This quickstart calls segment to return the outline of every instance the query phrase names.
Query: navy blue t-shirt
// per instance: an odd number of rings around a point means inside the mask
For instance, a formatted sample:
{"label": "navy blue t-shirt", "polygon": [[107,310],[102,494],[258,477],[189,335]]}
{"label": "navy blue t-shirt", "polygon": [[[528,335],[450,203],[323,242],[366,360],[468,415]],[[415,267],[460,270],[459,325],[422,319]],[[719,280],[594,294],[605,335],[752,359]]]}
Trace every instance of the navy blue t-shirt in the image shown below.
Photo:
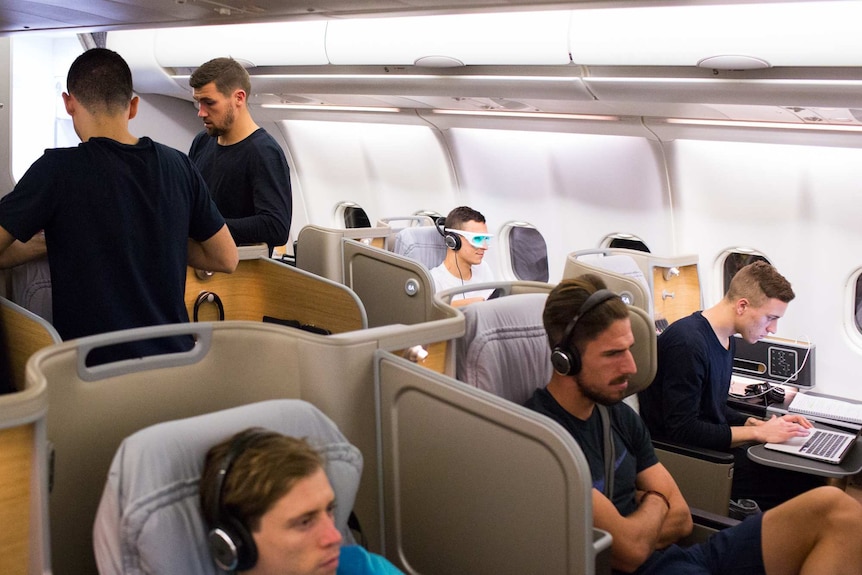
{"label": "navy blue t-shirt", "polygon": [[[657,457],[652,446],[650,436],[638,414],[625,403],[621,402],[608,407],[613,435],[615,455],[613,503],[624,517],[637,509],[636,492],[636,479],[638,473],[658,463]],[[536,390],[531,398],[525,403],[526,407],[543,414],[560,423],[576,440],[585,456],[589,465],[594,489],[604,493],[605,477],[603,429],[598,409],[594,408],[589,420],[584,421],[574,416],[561,407],[545,387]]]}
{"label": "navy blue t-shirt", "polygon": [[29,169],[12,192],[0,200],[0,225],[22,243],[44,229],[52,278],[53,324],[63,340],[123,329],[189,321],[184,301],[189,238],[199,241],[210,239],[225,223],[211,199],[203,179],[185,154],[144,137],[131,146],[106,138],[93,138],[77,147],[47,150]]}

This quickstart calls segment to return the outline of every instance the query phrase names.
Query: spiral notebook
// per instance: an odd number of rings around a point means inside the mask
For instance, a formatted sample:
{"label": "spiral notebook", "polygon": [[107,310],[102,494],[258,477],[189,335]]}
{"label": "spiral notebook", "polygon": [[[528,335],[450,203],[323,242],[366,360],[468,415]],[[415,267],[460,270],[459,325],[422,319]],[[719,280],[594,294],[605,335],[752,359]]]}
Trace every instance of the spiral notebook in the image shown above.
{"label": "spiral notebook", "polygon": [[803,393],[797,393],[788,407],[790,412],[848,422],[862,425],[862,404],[851,403],[846,401]]}

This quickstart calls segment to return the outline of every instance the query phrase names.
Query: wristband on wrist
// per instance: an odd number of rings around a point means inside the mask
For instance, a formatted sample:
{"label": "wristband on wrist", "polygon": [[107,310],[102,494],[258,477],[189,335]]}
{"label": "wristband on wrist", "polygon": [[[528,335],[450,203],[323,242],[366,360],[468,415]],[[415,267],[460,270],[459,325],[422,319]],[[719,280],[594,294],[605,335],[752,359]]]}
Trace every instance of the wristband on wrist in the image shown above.
{"label": "wristband on wrist", "polygon": [[668,510],[670,510],[670,504],[668,499],[665,495],[658,491],[652,490],[646,490],[641,498],[641,503],[646,497],[646,496],[651,494],[660,497],[665,504]]}

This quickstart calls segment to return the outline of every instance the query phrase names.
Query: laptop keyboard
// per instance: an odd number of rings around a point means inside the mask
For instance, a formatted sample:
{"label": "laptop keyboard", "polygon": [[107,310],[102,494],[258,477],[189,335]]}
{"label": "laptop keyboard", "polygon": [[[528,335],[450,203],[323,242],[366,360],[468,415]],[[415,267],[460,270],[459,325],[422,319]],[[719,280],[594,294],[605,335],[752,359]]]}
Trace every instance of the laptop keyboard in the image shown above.
{"label": "laptop keyboard", "polygon": [[842,438],[836,435],[825,433],[821,431],[815,431],[809,439],[799,451],[825,457],[832,457],[838,450],[841,446]]}

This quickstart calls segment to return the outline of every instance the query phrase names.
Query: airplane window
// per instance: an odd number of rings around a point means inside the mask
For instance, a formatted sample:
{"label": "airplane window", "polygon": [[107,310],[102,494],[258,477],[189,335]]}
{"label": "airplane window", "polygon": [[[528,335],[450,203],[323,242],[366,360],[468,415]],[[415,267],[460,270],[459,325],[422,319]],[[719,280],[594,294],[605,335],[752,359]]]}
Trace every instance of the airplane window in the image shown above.
{"label": "airplane window", "polygon": [[855,314],[855,325],[858,331],[862,334],[862,272],[856,277],[854,306]]}
{"label": "airplane window", "polygon": [[619,248],[623,248],[650,253],[650,250],[645,243],[645,242],[638,237],[631,234],[627,234],[619,233],[606,236],[602,243],[602,247]]}
{"label": "airplane window", "polygon": [[742,267],[757,261],[763,261],[771,264],[767,258],[762,255],[751,250],[744,251],[732,251],[727,254],[724,260],[723,271],[723,279],[724,293],[726,293],[733,277]]}
{"label": "airplane window", "polygon": [[[341,219],[345,228],[363,228],[372,227],[370,220],[364,209],[354,202],[340,202],[336,207],[335,214],[337,220]],[[339,222],[335,225],[341,225]]]}
{"label": "airplane window", "polygon": [[345,221],[345,227],[350,228],[356,228],[371,227],[370,221],[365,211],[360,207],[349,207],[345,209],[344,219]]}

